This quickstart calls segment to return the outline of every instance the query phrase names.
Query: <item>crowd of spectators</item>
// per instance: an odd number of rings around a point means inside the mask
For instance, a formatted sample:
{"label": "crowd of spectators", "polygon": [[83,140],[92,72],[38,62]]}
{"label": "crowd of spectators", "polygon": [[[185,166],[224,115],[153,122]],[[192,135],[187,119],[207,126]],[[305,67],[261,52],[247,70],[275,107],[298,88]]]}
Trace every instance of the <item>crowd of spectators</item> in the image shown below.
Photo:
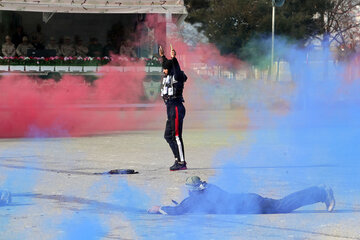
{"label": "crowd of spectators", "polygon": [[2,45],[2,55],[6,57],[25,56],[29,55],[29,50],[41,50],[40,53],[46,54],[50,54],[54,56],[73,57],[100,57],[109,56],[113,53],[123,55],[130,57],[137,57],[135,49],[130,40],[125,40],[118,50],[109,38],[104,46],[100,43],[96,37],[91,37],[87,46],[80,37],[76,36],[73,37],[67,36],[57,39],[54,37],[50,37],[48,41],[45,41],[45,38],[41,31],[41,26],[37,25],[35,32],[29,35],[24,32],[22,27],[17,27],[16,31],[12,36],[8,35],[5,36],[5,41]]}

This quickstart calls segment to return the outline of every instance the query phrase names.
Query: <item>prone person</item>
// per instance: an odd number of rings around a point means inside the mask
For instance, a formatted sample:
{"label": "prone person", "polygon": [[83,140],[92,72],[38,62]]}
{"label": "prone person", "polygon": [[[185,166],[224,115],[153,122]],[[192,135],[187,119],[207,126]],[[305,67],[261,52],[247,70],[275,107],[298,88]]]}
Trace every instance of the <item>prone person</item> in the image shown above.
{"label": "prone person", "polygon": [[228,193],[215,185],[206,183],[197,176],[187,177],[185,185],[188,189],[189,196],[180,203],[175,206],[154,206],[148,210],[148,213],[156,214],[177,215],[192,213],[213,214],[266,214],[289,213],[303,206],[314,204],[320,202],[325,203],[327,211],[332,212],[335,206],[335,199],[333,194],[333,190],[329,187],[323,186],[313,186],[293,193],[283,198],[279,199],[265,198],[255,193]]}

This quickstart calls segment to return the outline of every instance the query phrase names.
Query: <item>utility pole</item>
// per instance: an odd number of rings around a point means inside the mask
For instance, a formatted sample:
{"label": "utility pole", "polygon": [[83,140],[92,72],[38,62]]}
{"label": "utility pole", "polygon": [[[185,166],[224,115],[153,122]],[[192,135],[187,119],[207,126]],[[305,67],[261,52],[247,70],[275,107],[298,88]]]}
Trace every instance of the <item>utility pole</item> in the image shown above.
{"label": "utility pole", "polygon": [[280,7],[284,5],[285,0],[272,0],[272,40],[271,55],[270,72],[271,76],[270,74],[271,78],[273,74],[274,59],[274,55],[275,39],[275,7]]}
{"label": "utility pole", "polygon": [[274,44],[275,28],[275,7],[274,0],[271,2],[273,2],[272,7],[272,40],[271,57],[271,62],[270,67],[271,77],[273,73],[274,57]]}

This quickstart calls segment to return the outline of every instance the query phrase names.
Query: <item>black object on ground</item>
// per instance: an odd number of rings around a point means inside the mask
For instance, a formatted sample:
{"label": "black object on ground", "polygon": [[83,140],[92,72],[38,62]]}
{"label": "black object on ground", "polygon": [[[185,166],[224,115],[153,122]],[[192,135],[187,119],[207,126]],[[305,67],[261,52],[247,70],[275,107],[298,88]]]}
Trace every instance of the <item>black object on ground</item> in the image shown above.
{"label": "black object on ground", "polygon": [[111,170],[107,172],[101,173],[93,173],[96,175],[114,174],[135,174],[140,173],[132,169],[113,169],[115,170]]}
{"label": "black object on ground", "polygon": [[130,169],[113,169],[115,170],[111,170],[107,173],[110,174],[136,174],[139,172],[134,171],[136,170]]}

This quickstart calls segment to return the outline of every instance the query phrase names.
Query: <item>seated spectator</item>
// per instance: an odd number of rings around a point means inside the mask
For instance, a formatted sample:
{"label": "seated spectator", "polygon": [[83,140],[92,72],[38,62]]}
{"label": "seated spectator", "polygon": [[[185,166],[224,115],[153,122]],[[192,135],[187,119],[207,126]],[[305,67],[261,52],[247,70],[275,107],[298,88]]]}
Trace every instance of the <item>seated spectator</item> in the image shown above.
{"label": "seated spectator", "polygon": [[22,40],[23,40],[21,44],[19,44],[16,50],[17,55],[20,56],[27,56],[27,53],[28,49],[34,49],[34,47],[30,42],[29,44],[28,37],[26,36],[24,36]]}
{"label": "seated spectator", "polygon": [[64,39],[64,44],[61,45],[60,50],[62,55],[66,57],[73,56],[75,56],[76,55],[75,48],[71,42],[71,38],[67,36]]}
{"label": "seated spectator", "polygon": [[16,52],[15,53],[16,49],[15,51],[15,45],[11,42],[11,38],[8,34],[5,38],[5,42],[2,46],[2,52],[3,56],[8,57],[14,57]]}
{"label": "seated spectator", "polygon": [[136,57],[136,54],[134,49],[132,45],[130,40],[129,39],[124,42],[124,43],[120,48],[120,55],[121,55],[129,57]]}
{"label": "seated spectator", "polygon": [[78,39],[75,47],[76,53],[76,55],[82,57],[86,57],[88,53],[88,49],[87,47],[83,45],[83,43],[81,39]]}
{"label": "seated spectator", "polygon": [[103,50],[101,44],[99,43],[97,38],[91,38],[90,41],[89,48],[88,46],[89,53],[88,51],[89,56],[94,57],[101,57],[102,55]]}
{"label": "seated spectator", "polygon": [[46,49],[49,50],[54,50],[56,51],[56,55],[58,56],[61,55],[59,46],[56,42],[56,39],[54,37],[50,37],[50,41],[49,42],[46,46]]}
{"label": "seated spectator", "polygon": [[12,41],[15,45],[16,48],[20,43],[22,43],[22,40],[25,35],[26,37],[26,35],[23,30],[23,27],[22,26],[18,26],[16,29],[16,31],[12,36]]}
{"label": "seated spectator", "polygon": [[116,47],[115,47],[110,39],[108,39],[107,42],[108,43],[104,46],[103,51],[103,56],[110,56],[112,54],[116,54]]}

